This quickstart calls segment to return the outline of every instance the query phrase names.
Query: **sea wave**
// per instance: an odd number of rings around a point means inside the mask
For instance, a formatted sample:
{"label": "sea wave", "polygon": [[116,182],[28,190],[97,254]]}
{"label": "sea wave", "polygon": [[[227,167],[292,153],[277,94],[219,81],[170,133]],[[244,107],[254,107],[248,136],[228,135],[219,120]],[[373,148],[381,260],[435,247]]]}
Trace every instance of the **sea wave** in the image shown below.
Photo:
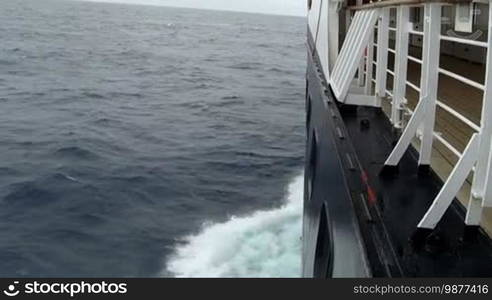
{"label": "sea wave", "polygon": [[301,238],[302,214],[303,175],[299,175],[290,183],[286,197],[286,202],[281,208],[265,211],[259,211],[249,216],[239,217],[233,217],[225,223],[213,224],[205,224],[200,233],[184,238],[185,243],[177,247],[174,254],[168,261],[162,275],[170,273],[177,277],[299,277],[301,273]]}

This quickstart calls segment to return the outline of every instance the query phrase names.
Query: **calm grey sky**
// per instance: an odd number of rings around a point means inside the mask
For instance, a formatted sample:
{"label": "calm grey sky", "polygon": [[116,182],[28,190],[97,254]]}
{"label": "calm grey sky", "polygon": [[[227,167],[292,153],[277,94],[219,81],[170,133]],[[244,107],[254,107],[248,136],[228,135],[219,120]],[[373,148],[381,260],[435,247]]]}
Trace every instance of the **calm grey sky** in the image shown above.
{"label": "calm grey sky", "polygon": [[274,14],[291,15],[302,16],[306,15],[306,0],[85,0],[87,1],[106,2],[143,4],[172,6],[197,8],[226,10]]}

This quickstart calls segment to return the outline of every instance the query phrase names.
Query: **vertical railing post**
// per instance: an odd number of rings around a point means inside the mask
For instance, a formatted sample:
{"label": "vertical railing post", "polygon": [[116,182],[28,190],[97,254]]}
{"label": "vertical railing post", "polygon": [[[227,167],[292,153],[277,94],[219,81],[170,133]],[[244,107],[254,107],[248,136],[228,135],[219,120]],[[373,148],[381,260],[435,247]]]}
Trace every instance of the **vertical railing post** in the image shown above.
{"label": "vertical railing post", "polygon": [[374,29],[372,29],[371,32],[366,52],[366,66],[365,87],[365,94],[368,95],[372,95],[372,88],[373,83],[372,81],[373,75],[373,71],[374,49]]}
{"label": "vertical railing post", "polygon": [[492,162],[492,153],[491,149],[492,135],[492,105],[491,101],[492,93],[492,53],[491,49],[492,45],[492,3],[489,3],[488,38],[488,43],[486,61],[485,87],[483,95],[481,121],[481,129],[479,137],[479,153],[473,180],[471,193],[465,223],[470,226],[477,226],[480,224],[483,206],[492,206],[492,176],[491,172]]}
{"label": "vertical railing post", "polygon": [[423,50],[422,54],[423,58],[421,81],[421,99],[425,99],[427,102],[425,106],[425,117],[422,128],[422,137],[420,149],[419,164],[420,167],[426,167],[430,166],[433,141],[433,136],[435,119],[439,72],[440,44],[441,18],[441,4],[437,3],[426,3],[424,10],[424,33]]}
{"label": "vertical railing post", "polygon": [[375,92],[379,105],[381,102],[381,98],[385,97],[386,91],[387,76],[388,54],[389,27],[389,22],[390,8],[382,8],[381,11],[380,17],[378,21],[377,40],[377,59],[376,82]]}
{"label": "vertical railing post", "polygon": [[348,32],[348,30],[351,24],[352,16],[352,11],[350,10],[346,10],[345,15],[345,34],[349,33]]}
{"label": "vertical railing post", "polygon": [[394,73],[395,73],[393,84],[393,103],[391,115],[391,121],[396,128],[402,128],[401,120],[404,100],[405,98],[407,75],[408,54],[409,40],[409,7],[401,5],[397,9],[397,26],[396,30],[395,61]]}
{"label": "vertical railing post", "polygon": [[364,68],[364,56],[362,56],[362,58],[359,64],[358,71],[358,84],[360,87],[364,86],[365,79]]}
{"label": "vertical railing post", "polygon": [[[359,86],[363,86],[364,82],[364,56],[363,56],[359,64],[358,73],[358,84]],[[363,0],[357,0],[356,3],[356,5],[362,5]]]}

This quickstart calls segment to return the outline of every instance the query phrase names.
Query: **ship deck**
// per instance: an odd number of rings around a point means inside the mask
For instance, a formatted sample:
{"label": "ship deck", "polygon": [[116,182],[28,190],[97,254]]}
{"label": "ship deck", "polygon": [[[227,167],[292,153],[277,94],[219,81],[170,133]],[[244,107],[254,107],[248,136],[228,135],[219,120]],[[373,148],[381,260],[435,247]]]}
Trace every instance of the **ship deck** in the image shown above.
{"label": "ship deck", "polygon": [[[423,241],[419,241],[417,224],[425,213],[442,186],[442,182],[433,171],[426,175],[419,175],[417,169],[417,151],[407,151],[399,165],[398,175],[386,177],[381,175],[381,169],[397,138],[392,132],[392,127],[385,115],[378,108],[358,107],[356,112],[342,112],[343,119],[353,144],[362,168],[376,196],[373,203],[369,203],[370,209],[376,217],[374,223],[368,226],[380,226],[390,242],[390,252],[395,258],[394,263],[387,266],[387,273],[394,274],[400,273],[404,276],[429,277],[441,276],[474,277],[490,276],[492,261],[490,240],[482,233],[472,233],[469,237],[463,222],[464,212],[462,206],[455,202],[447,211],[442,220],[432,234]],[[363,123],[369,124],[369,128],[364,128]]]}
{"label": "ship deck", "polygon": [[[381,176],[381,170],[398,137],[384,112],[380,108],[357,106],[336,105],[337,101],[328,88],[321,86],[327,84],[319,71],[312,67],[312,62],[308,72],[308,94],[312,104],[310,128],[335,144],[335,152],[325,153],[320,151],[320,164],[327,156],[338,158],[344,174],[343,177],[357,217],[372,275],[376,277],[486,277],[491,275],[492,255],[492,242],[483,231],[468,230],[464,223],[464,208],[455,200],[435,230],[429,235],[419,235],[417,225],[441,188],[443,181],[432,171],[423,175],[417,171],[417,152],[412,149],[406,152],[399,166],[399,173],[392,176]],[[320,167],[316,177],[324,186],[323,200],[328,203],[330,218],[346,214],[346,210],[340,210],[340,205],[331,203],[341,197],[340,190],[328,189],[334,175],[321,172],[336,172],[334,165],[328,170]],[[306,202],[308,215],[313,214],[312,210],[318,207],[312,199]],[[332,245],[336,245],[341,241],[334,236]],[[338,197],[325,197],[333,193]],[[343,256],[352,257],[347,251]],[[315,185],[315,189],[321,186]]]}
{"label": "ship deck", "polygon": [[[438,99],[476,124],[480,125],[483,92],[451,78],[440,74],[439,81]],[[444,110],[438,107],[436,117],[435,131],[440,133],[452,145],[459,151],[463,151],[471,138],[474,130]],[[483,83],[485,75],[485,65],[446,55],[441,55],[440,65],[444,68],[478,82]],[[434,150],[432,154],[431,167],[443,182],[450,174],[458,158],[446,147],[436,140],[434,144]],[[409,61],[407,77],[409,81],[419,87],[421,70],[419,64]],[[457,197],[464,206],[469,202],[472,178],[470,175]],[[482,226],[488,234],[492,237],[492,208],[485,208],[482,220]],[[418,102],[419,94],[407,86],[406,95],[409,108],[413,110]],[[410,48],[411,56],[421,58],[421,48]],[[390,115],[390,105],[388,101],[383,102],[383,111]],[[392,77],[388,74],[388,89],[392,89]],[[413,143],[414,147],[418,148],[419,140],[415,139]],[[390,54],[390,68],[392,69],[392,58]]]}

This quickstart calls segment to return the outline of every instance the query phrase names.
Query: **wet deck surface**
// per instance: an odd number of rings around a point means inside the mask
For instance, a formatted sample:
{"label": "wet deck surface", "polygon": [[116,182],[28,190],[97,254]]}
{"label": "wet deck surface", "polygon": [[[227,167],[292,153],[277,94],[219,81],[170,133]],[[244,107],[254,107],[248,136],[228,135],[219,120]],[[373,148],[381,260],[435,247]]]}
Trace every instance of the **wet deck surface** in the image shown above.
{"label": "wet deck surface", "polygon": [[[358,107],[356,112],[342,113],[343,119],[356,151],[361,166],[368,177],[370,183],[376,194],[376,201],[371,203],[371,211],[376,213],[376,225],[379,221],[387,232],[390,240],[393,254],[397,258],[398,266],[390,266],[399,268],[404,276],[426,277],[431,276],[492,276],[492,246],[489,239],[482,233],[477,235],[475,240],[467,242],[463,240],[465,228],[463,221],[463,208],[456,202],[450,207],[434,232],[423,244],[417,247],[409,242],[409,238],[415,233],[418,223],[441,188],[442,181],[433,173],[419,176],[417,172],[417,156],[415,151],[407,151],[400,164],[398,174],[387,177],[380,176],[380,172],[385,160],[391,151],[396,138],[386,116],[378,108]],[[368,123],[369,127],[360,126],[362,121]]]}

